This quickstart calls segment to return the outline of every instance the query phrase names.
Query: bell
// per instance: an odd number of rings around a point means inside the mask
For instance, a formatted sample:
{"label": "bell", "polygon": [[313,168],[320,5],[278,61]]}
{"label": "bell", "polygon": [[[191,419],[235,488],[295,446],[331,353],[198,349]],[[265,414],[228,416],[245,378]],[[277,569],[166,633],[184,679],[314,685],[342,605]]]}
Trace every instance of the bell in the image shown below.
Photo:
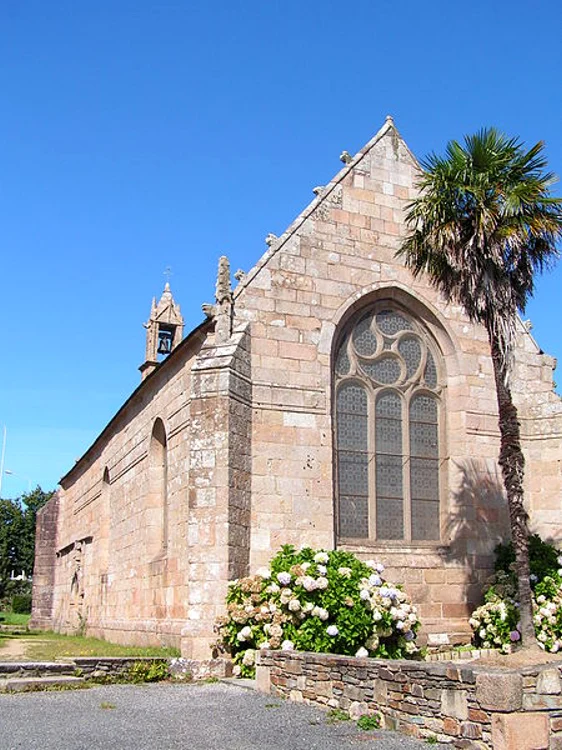
{"label": "bell", "polygon": [[172,336],[171,332],[167,331],[160,331],[159,337],[158,348],[157,350],[158,354],[166,355],[170,353],[172,348]]}

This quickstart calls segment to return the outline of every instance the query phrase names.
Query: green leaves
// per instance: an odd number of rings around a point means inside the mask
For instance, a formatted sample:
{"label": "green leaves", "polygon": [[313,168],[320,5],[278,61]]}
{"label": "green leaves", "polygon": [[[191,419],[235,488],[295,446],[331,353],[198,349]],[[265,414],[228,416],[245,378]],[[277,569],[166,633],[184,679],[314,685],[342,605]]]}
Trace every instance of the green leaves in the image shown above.
{"label": "green leaves", "polygon": [[34,491],[23,495],[21,499],[11,500],[0,500],[0,598],[12,593],[10,579],[12,570],[19,575],[23,569],[27,576],[32,576],[35,551],[35,528],[37,511],[49,500],[53,493],[45,493],[38,486]]}
{"label": "green leaves", "polygon": [[216,629],[219,636],[216,648],[232,653],[235,664],[235,673],[248,677],[254,670],[256,649],[265,648],[336,653],[353,656],[359,652],[364,655],[400,657],[415,653],[415,635],[420,624],[415,610],[399,587],[386,584],[382,578],[383,567],[373,562],[362,562],[351,553],[342,551],[319,551],[307,548],[297,551],[291,546],[284,546],[272,560],[268,569],[262,569],[254,576],[242,578],[230,584],[227,596],[227,616],[219,619]]}
{"label": "green leaves", "polygon": [[[545,170],[544,144],[540,141],[527,151],[518,139],[509,137],[493,128],[485,128],[465,138],[463,144],[453,140],[447,145],[444,156],[430,154],[422,163],[423,172],[419,182],[420,194],[407,208],[407,221],[411,229],[399,252],[415,275],[427,272],[432,282],[447,298],[461,304],[472,321],[483,324],[498,337],[506,363],[512,342],[516,310],[523,311],[533,291],[533,275],[560,256],[556,243],[562,238],[562,200],[549,195],[554,176]],[[511,324],[498,324],[498,318],[509,319]]]}

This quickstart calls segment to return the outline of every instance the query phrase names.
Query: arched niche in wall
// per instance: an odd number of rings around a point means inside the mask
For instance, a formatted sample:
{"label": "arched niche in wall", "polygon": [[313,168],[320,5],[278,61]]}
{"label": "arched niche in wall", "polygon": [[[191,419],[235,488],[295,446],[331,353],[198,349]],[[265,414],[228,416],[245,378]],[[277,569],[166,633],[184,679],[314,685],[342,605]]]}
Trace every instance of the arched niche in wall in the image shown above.
{"label": "arched niche in wall", "polygon": [[157,418],[154,423],[150,439],[149,454],[148,500],[146,505],[147,519],[146,525],[148,550],[151,558],[164,554],[168,544],[168,515],[167,482],[168,467],[167,452],[167,438],[164,424],[161,418]]}
{"label": "arched niche in wall", "polygon": [[109,468],[106,466],[103,472],[101,485],[100,502],[99,535],[99,542],[98,546],[99,554],[99,567],[101,576],[106,576],[108,571],[110,547],[111,525],[111,488]]}

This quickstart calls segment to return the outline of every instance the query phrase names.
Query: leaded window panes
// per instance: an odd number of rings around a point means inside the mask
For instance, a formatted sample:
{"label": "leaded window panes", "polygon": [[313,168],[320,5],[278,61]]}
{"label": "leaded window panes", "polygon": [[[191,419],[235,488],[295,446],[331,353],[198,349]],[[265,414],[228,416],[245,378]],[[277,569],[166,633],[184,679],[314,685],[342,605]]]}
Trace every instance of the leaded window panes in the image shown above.
{"label": "leaded window panes", "polygon": [[355,350],[359,355],[366,356],[370,356],[374,355],[377,349],[377,339],[372,327],[373,315],[367,315],[359,321],[353,330],[353,342]]}
{"label": "leaded window panes", "polygon": [[360,315],[349,328],[335,354],[336,398],[336,430],[338,529],[340,537],[364,539],[371,537],[381,540],[439,541],[440,532],[440,427],[441,387],[433,343],[421,325],[406,312],[387,305],[380,305]]}
{"label": "leaded window panes", "polygon": [[375,381],[382,384],[391,384],[396,382],[400,378],[401,372],[401,363],[396,357],[390,356],[379,357],[374,361],[368,361],[360,360],[361,369],[371,378]]}
{"label": "leaded window panes", "polygon": [[337,396],[337,411],[338,415],[337,428],[339,503],[339,522],[341,535],[360,538],[368,537],[369,530],[368,521],[368,501],[369,491],[368,468],[369,464],[368,447],[368,404],[367,391],[363,385],[354,381],[347,381],[339,388]]}

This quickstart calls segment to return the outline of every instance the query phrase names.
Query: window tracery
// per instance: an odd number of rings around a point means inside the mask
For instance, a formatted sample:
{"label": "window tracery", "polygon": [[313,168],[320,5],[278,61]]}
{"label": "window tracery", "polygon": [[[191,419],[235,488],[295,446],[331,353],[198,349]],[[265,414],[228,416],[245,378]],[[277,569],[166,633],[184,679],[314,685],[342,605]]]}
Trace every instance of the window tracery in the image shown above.
{"label": "window tracery", "polygon": [[437,350],[425,329],[408,313],[388,303],[380,303],[354,318],[335,352],[335,419],[338,534],[340,538],[392,541],[438,541],[440,536],[440,426],[442,403],[442,390],[436,358]]}

